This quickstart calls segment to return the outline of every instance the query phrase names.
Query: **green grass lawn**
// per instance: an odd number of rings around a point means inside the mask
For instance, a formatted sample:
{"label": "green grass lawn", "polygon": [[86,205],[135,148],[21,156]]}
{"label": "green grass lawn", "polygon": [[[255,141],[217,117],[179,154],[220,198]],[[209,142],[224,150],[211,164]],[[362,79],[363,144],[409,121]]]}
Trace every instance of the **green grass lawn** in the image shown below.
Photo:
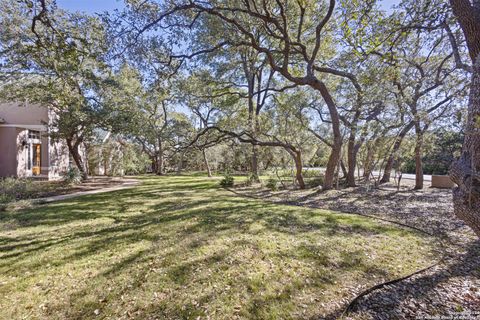
{"label": "green grass lawn", "polygon": [[322,317],[350,299],[355,288],[373,285],[383,280],[406,274],[431,263],[435,257],[436,247],[430,239],[406,229],[356,216],[298,207],[272,204],[256,200],[242,198],[217,187],[218,180],[197,176],[142,177],[143,184],[132,189],[83,197],[17,212],[0,212],[0,319],[278,319]]}

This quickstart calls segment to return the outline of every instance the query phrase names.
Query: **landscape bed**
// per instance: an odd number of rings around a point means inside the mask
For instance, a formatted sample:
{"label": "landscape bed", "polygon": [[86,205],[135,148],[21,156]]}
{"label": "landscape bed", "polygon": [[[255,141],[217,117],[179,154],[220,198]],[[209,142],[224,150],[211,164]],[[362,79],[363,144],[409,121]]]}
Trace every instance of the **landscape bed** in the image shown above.
{"label": "landscape bed", "polygon": [[217,186],[219,180],[196,176],[158,177],[139,177],[143,184],[130,189],[82,197],[15,212],[0,212],[0,318],[73,319],[93,318],[138,319],[300,319],[336,317],[356,294],[367,288],[383,281],[406,275],[437,261],[440,255],[435,241],[419,232],[367,218],[324,210],[270,203],[260,200],[242,198]]}

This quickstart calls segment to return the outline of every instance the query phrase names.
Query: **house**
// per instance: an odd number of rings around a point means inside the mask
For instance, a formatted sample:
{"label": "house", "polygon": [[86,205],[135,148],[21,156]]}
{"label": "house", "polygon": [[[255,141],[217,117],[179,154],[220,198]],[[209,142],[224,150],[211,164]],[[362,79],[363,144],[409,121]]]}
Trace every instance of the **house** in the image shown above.
{"label": "house", "polygon": [[48,136],[47,130],[53,114],[45,107],[24,103],[0,103],[0,177],[38,177],[51,180],[60,178],[62,174],[69,168],[69,153],[65,142],[61,141],[55,141]]}

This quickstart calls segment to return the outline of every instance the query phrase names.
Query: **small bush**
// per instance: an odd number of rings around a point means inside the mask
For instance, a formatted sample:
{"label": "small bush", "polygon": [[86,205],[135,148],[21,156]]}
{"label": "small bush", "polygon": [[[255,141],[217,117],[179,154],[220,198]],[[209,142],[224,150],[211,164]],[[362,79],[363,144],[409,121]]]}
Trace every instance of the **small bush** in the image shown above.
{"label": "small bush", "polygon": [[271,177],[267,180],[266,187],[273,191],[277,191],[278,189],[278,180],[272,177]]}
{"label": "small bush", "polygon": [[81,183],[82,180],[80,171],[77,169],[79,168],[71,167],[63,174],[63,181],[68,184],[77,184]]}
{"label": "small bush", "polygon": [[26,179],[9,178],[0,179],[0,204],[4,204],[12,202],[18,199],[26,198],[28,196],[30,181]]}
{"label": "small bush", "polygon": [[220,186],[225,187],[223,188],[229,187],[233,187],[234,183],[234,179],[233,176],[230,175],[230,173],[226,173],[224,177],[220,182]]}

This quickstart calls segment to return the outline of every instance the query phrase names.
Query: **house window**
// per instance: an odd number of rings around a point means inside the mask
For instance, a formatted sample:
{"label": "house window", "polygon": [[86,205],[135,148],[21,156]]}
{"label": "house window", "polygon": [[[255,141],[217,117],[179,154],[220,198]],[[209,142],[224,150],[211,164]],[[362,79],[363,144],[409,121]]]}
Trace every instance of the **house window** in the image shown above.
{"label": "house window", "polygon": [[28,138],[31,139],[35,139],[39,140],[40,138],[40,131],[30,130],[28,132]]}

